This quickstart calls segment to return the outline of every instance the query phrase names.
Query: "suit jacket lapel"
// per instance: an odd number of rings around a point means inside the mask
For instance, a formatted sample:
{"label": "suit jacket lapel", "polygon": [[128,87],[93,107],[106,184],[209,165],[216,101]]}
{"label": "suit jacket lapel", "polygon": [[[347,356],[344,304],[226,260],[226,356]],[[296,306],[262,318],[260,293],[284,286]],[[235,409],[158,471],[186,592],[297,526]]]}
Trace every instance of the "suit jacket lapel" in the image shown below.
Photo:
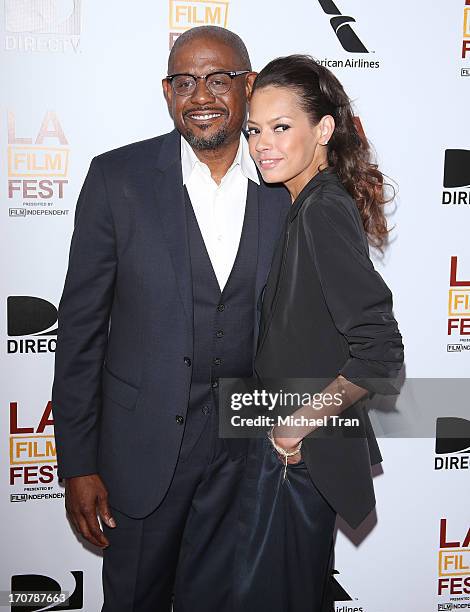
{"label": "suit jacket lapel", "polygon": [[[193,323],[193,302],[191,268],[181,164],[180,135],[175,129],[165,139],[158,155],[154,180],[155,199],[163,233],[172,259],[174,271],[183,305],[191,330]],[[287,190],[269,186],[263,183],[260,176],[260,187],[249,181],[247,199],[247,205],[258,205],[258,250],[255,291],[255,347],[257,342],[260,312],[258,308],[262,292],[266,283],[275,247],[276,247],[290,201]]]}
{"label": "suit jacket lapel", "polygon": [[193,322],[193,302],[190,258],[187,229],[184,192],[182,177],[180,146],[180,134],[175,130],[170,133],[162,144],[157,162],[157,169],[154,179],[155,198],[163,232],[172,260],[175,274],[185,312],[192,329]]}

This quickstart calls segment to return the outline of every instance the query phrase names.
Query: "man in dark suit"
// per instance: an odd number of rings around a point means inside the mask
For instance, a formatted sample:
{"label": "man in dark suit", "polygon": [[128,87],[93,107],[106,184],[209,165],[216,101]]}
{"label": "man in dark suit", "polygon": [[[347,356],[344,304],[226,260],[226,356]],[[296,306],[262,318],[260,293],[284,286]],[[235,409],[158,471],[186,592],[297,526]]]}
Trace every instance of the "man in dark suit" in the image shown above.
{"label": "man in dark suit", "polygon": [[[257,333],[257,307],[289,203],[288,191],[260,183],[241,132],[245,120],[246,102],[254,77],[245,46],[238,36],[219,27],[201,27],[188,31],[177,40],[171,52],[163,90],[176,129],[170,133],[100,155],[93,160],[78,201],[67,276],[60,305],[53,401],[59,473],[66,483],[66,508],[73,525],[86,540],[104,549],[103,579],[105,612],[170,610],[177,567],[185,566],[178,573],[174,610],[227,611],[237,489],[244,461],[245,445],[239,441],[221,440],[217,433],[217,392],[218,378],[251,376]],[[197,516],[207,516],[201,529]]]}

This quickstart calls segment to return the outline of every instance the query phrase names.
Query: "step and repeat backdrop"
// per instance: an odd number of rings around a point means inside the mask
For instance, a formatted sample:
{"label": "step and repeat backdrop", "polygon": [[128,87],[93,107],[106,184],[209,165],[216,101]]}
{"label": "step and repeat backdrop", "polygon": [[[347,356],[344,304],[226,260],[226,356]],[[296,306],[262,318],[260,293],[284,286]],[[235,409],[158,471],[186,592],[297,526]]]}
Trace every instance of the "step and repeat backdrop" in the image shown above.
{"label": "step and repeat backdrop", "polygon": [[[389,249],[374,262],[394,292],[395,313],[405,342],[407,378],[461,380],[469,375],[470,353],[470,120],[470,0],[423,2],[372,0],[293,0],[286,2],[235,0],[157,0],[97,2],[86,0],[1,0],[0,29],[0,240],[2,272],[0,291],[0,368],[0,500],[1,546],[0,589],[4,605],[7,590],[65,590],[71,594],[68,606],[54,609],[98,611],[102,603],[100,554],[75,537],[64,514],[64,488],[58,483],[51,397],[58,305],[65,275],[76,200],[91,158],[103,151],[169,131],[172,127],[160,89],[169,49],[181,31],[206,23],[226,27],[240,34],[248,46],[256,70],[276,56],[297,52],[312,54],[339,77],[351,97],[363,131],[374,146],[381,168],[397,185],[398,195],[388,214],[392,229]],[[460,420],[461,431],[469,433],[454,444],[440,443],[438,436],[379,439],[385,462],[376,474],[377,509],[355,533],[340,523],[336,542],[335,583],[336,612],[434,611],[470,608],[470,524],[469,501],[470,409]],[[12,603],[11,610],[45,610],[39,603],[23,609]],[[452,406],[443,406],[442,417],[452,417]]]}

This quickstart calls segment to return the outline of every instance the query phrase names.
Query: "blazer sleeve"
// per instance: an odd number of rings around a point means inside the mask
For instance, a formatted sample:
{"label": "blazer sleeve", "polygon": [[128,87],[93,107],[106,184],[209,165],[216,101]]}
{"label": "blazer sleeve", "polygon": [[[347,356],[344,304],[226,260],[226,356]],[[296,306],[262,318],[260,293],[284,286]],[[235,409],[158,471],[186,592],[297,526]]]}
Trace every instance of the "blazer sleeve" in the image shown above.
{"label": "blazer sleeve", "polygon": [[307,208],[303,220],[308,247],[319,278],[325,300],[336,327],[348,342],[349,358],[338,373],[358,385],[370,391],[385,394],[398,394],[396,379],[403,363],[404,353],[401,335],[392,311],[393,306],[392,295],[384,280],[374,268],[369,256],[367,240],[355,202],[342,190],[324,187],[318,200]]}
{"label": "blazer sleeve", "polygon": [[112,304],[117,263],[114,226],[99,158],[94,158],[91,164],[77,203],[74,229],[70,248],[68,269],[63,292],[58,311],[58,334],[55,361],[55,371],[52,396],[59,477],[63,478],[97,473],[97,460],[99,421],[101,409],[101,379],[103,362],[107,345],[110,313]]}

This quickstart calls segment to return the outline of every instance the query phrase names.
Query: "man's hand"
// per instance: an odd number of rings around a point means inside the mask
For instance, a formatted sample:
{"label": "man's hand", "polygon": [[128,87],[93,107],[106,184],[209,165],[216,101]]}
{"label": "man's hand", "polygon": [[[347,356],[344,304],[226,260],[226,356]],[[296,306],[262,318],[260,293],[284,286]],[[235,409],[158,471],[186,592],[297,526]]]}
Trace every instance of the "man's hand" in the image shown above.
{"label": "man's hand", "polygon": [[97,474],[91,475],[74,477],[66,479],[65,486],[66,490],[65,499],[65,506],[70,519],[77,530],[83,537],[91,543],[101,548],[107,547],[110,544],[100,527],[97,516],[98,514],[102,520],[108,527],[113,528],[117,526],[111,515],[107,500],[108,494],[103,482]]}

